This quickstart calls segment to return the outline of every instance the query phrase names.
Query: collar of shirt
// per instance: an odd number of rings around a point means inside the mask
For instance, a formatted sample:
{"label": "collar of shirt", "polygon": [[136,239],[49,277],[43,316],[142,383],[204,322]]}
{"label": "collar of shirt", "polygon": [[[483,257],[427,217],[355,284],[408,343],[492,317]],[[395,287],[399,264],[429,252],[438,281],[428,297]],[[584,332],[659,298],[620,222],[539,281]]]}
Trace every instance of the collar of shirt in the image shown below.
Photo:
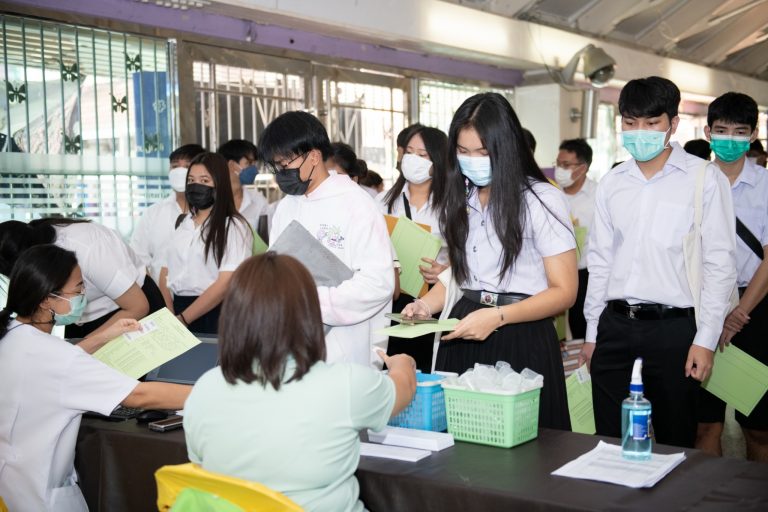
{"label": "collar of shirt", "polygon": [[741,171],[731,187],[732,189],[736,189],[742,183],[751,187],[754,188],[757,183],[759,176],[758,172],[762,172],[758,168],[745,158],[743,166]]}
{"label": "collar of shirt", "polygon": [[664,165],[662,171],[656,174],[649,180],[645,178],[637,163],[634,159],[630,159],[627,165],[621,165],[616,168],[616,173],[627,173],[628,175],[644,181],[650,181],[666,175],[676,170],[682,171],[688,173],[688,168],[686,164],[686,160],[687,154],[678,142],[671,142],[669,146],[673,149]]}
{"label": "collar of shirt", "polygon": [[[432,196],[431,191],[428,198],[426,202],[418,209],[414,207],[411,203],[410,191],[409,190],[408,183],[405,184],[402,192],[405,196],[411,206],[411,208],[418,212],[424,211],[425,210],[431,208],[432,204]],[[400,197],[402,198],[402,193]]]}

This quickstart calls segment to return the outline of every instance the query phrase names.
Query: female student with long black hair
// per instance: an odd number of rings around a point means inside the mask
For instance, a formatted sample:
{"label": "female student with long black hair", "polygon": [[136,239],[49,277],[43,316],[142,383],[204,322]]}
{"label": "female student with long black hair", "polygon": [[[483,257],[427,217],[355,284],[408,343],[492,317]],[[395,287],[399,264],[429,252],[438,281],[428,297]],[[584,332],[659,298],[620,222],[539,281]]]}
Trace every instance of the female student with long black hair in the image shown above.
{"label": "female student with long black hair", "polygon": [[62,218],[35,219],[27,224],[17,221],[8,221],[0,224],[0,272],[7,276],[22,251],[33,246],[43,244],[53,244],[75,253],[82,269],[86,290],[83,314],[77,321],[66,325],[65,336],[69,338],[81,338],[93,333],[97,333],[119,319],[125,318],[140,319],[164,306],[163,298],[157,285],[146,273],[143,263],[115,231],[99,224],[81,220]]}
{"label": "female student with long black hair", "polygon": [[253,240],[251,228],[235,207],[227,161],[223,156],[212,153],[203,153],[194,158],[189,166],[185,193],[190,212],[178,226],[167,248],[160,279],[160,286],[168,306],[192,332],[213,334],[217,332],[220,306],[233,272],[241,262],[251,255]]}
{"label": "female student with long black hair", "polygon": [[75,447],[82,412],[92,410],[108,416],[119,403],[129,407],[181,409],[192,387],[173,384],[141,383],[114,370],[89,355],[111,339],[139,327],[137,320],[123,318],[113,323],[99,334],[89,336],[75,346],[51,335],[53,326],[78,317],[81,312],[77,306],[87,292],[87,286],[74,253],[50,244],[31,247],[20,255],[11,272],[6,306],[0,312],[0,452],[0,495],[9,510],[87,512],[87,506],[78,486],[74,466]]}
{"label": "female student with long black hair", "polygon": [[[462,289],[462,297],[452,309],[451,316],[461,320],[454,331],[444,336],[437,355],[436,369],[462,372],[478,363],[492,364],[500,360],[509,362],[516,371],[528,367],[544,376],[544,387],[541,394],[539,424],[543,427],[570,429],[561,354],[551,317],[573,305],[577,289],[577,268],[574,237],[563,193],[547,182],[528,148],[518,119],[508,101],[497,93],[482,93],[467,99],[455,113],[449,132],[448,179],[446,197],[440,212],[441,229],[447,241],[453,277]],[[433,314],[444,307],[446,289],[439,281],[428,294],[405,308],[404,314]]]}
{"label": "female student with long black hair", "polygon": [[[430,226],[432,233],[442,239],[439,222],[439,213],[446,189],[448,139],[445,133],[435,128],[418,125],[407,135],[405,151],[400,164],[400,175],[390,190],[377,196],[382,213],[399,217],[405,217],[418,223]],[[414,357],[420,370],[427,372],[431,371],[434,336],[430,334],[413,339],[390,337],[387,350],[388,354],[406,353]],[[437,282],[437,277],[448,265],[448,257],[447,246],[443,246],[436,260],[425,258],[420,270],[426,282],[431,285]],[[395,312],[401,310],[415,298],[402,292],[392,305]]]}

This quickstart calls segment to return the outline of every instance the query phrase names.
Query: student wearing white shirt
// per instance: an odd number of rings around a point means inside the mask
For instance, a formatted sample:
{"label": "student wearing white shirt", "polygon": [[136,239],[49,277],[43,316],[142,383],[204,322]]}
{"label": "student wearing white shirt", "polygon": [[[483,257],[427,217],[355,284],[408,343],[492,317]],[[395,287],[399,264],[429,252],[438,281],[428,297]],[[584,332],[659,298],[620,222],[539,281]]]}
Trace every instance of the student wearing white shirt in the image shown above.
{"label": "student wearing white shirt", "polygon": [[223,156],[212,153],[203,153],[190,162],[185,193],[190,211],[175,231],[166,251],[161,271],[160,286],[168,306],[192,332],[212,334],[217,333],[220,305],[232,274],[239,264],[252,254],[253,233],[247,222],[236,210],[230,183],[230,172]]}
{"label": "student wearing white shirt", "polygon": [[358,159],[356,154],[351,146],[342,142],[335,142],[331,144],[331,155],[326,159],[325,164],[326,168],[330,171],[334,171],[340,174],[344,174],[350,177],[350,179],[356,183],[367,174],[367,165],[364,160]]}
{"label": "student wearing white shirt", "polygon": [[226,158],[230,174],[230,179],[236,209],[246,220],[253,230],[257,232],[264,240],[268,239],[267,217],[269,205],[265,197],[255,188],[244,188],[253,184],[258,171],[256,164],[257,156],[257,148],[252,142],[240,139],[232,139],[218,147],[217,153]]}
{"label": "student wearing white shirt", "polygon": [[[753,98],[741,93],[729,92],[714,100],[709,106],[705,134],[710,140],[717,164],[730,183],[736,217],[742,226],[736,226],[737,242],[736,246],[737,282],[740,298],[738,306],[726,317],[720,340],[722,345],[730,342],[763,363],[768,363],[768,261],[764,258],[768,248],[768,174],[746,157],[750,144],[758,135],[758,107]],[[713,454],[722,455],[720,440],[725,418],[725,403],[702,388],[699,406],[699,423],[696,447]],[[768,458],[768,397],[764,396],[748,417],[736,410],[736,419],[742,427],[746,443],[747,459],[767,462]]]}
{"label": "student wearing white shirt", "polygon": [[578,291],[575,304],[569,309],[568,320],[571,334],[574,339],[583,339],[586,332],[586,322],[584,318],[583,309],[588,280],[588,274],[586,257],[588,246],[588,234],[591,229],[594,213],[595,195],[597,187],[596,182],[587,177],[592,160],[593,150],[584,139],[573,139],[563,141],[560,145],[555,168],[555,181],[563,190],[570,207],[571,216],[577,236],[583,236],[583,245],[580,249],[578,264],[579,280]]}
{"label": "student wearing white shirt", "polygon": [[[577,290],[576,244],[564,194],[549,182],[534,161],[516,114],[507,100],[497,93],[483,93],[468,98],[455,113],[449,132],[448,171],[446,194],[440,214],[441,230],[447,242],[453,277],[462,290],[462,297],[451,311],[451,317],[461,319],[454,331],[445,335],[437,353],[436,370],[463,372],[477,363],[494,365],[497,361],[507,361],[517,372],[527,367],[543,375],[545,383],[540,400],[539,425],[546,428],[570,429],[562,359],[552,317],[573,305]],[[445,307],[446,288],[439,280],[428,293],[405,308],[404,315],[432,315]]]}
{"label": "student wearing white shirt", "polygon": [[324,164],[332,152],[326,130],[317,118],[305,112],[288,112],[279,116],[266,127],[259,140],[259,154],[275,174],[278,186],[286,195],[280,202],[274,216],[271,237],[273,244],[293,220],[297,221],[354,272],[353,277],[336,287],[318,286],[323,323],[332,327],[326,338],[327,362],[353,362],[369,366],[371,357],[372,320],[390,303],[394,287],[394,275],[392,265],[391,246],[384,218],[379,212],[374,200],[346,175],[329,173]]}
{"label": "student wearing white shirt", "polygon": [[66,326],[65,335],[69,338],[81,338],[105,328],[115,321],[124,318],[140,319],[164,306],[164,301],[156,283],[148,276],[142,263],[131,249],[115,231],[99,224],[81,220],[63,218],[35,219],[28,224],[17,221],[10,221],[0,224],[0,272],[7,276],[21,251],[32,246],[42,244],[55,244],[76,254],[82,268],[87,288],[88,304],[80,318]]}
{"label": "student wearing white shirt", "polygon": [[358,184],[373,197],[375,198],[384,191],[384,183],[382,177],[376,172],[369,169],[365,176],[358,180]]}
{"label": "student wearing white shirt", "polygon": [[6,306],[0,313],[0,459],[0,495],[10,511],[84,512],[88,509],[77,482],[77,475],[74,468],[75,447],[82,412],[94,411],[108,416],[119,404],[131,407],[181,409],[192,387],[172,384],[137,382],[88,355],[124,332],[139,329],[137,320],[122,319],[100,333],[89,336],[74,346],[50,334],[54,324],[68,323],[79,316],[86,301],[87,287],[74,253],[46,243],[26,250],[19,258],[11,272]]}
{"label": "student wearing white shirt", "polygon": [[[622,90],[619,99],[624,146],[633,157],[608,173],[598,185],[594,220],[588,255],[589,281],[585,307],[587,333],[579,362],[590,362],[597,434],[621,437],[621,403],[626,396],[634,359],[642,356],[645,394],[653,406],[653,428],[657,442],[692,448],[696,434],[696,407],[699,383],[709,376],[731,293],[736,282],[734,216],[727,180],[714,165],[685,152],[679,144],[668,142],[677,129],[680,92],[672,82],[660,77],[631,80]],[[686,272],[682,239],[693,230],[695,185],[700,172],[705,172],[703,196],[701,293],[697,330],[693,297]]]}
{"label": "student wearing white shirt", "polygon": [[148,207],[143,213],[132,233],[130,246],[146,267],[148,272],[157,283],[161,266],[161,256],[176,227],[176,223],[180,216],[189,211],[184,194],[187,170],[190,161],[205,150],[198,144],[189,144],[180,147],[173,151],[169,157],[170,163],[169,181],[173,191],[168,197]]}
{"label": "student wearing white shirt", "polygon": [[[448,139],[444,132],[435,128],[419,125],[411,130],[401,162],[401,174],[390,190],[377,196],[382,213],[399,217],[406,217],[412,221],[430,226],[431,232],[442,240],[439,222],[439,211],[446,186],[446,165],[448,149]],[[413,339],[390,337],[387,350],[388,354],[406,353],[414,357],[420,370],[427,373],[431,370],[434,335],[430,334]],[[444,241],[436,260],[424,257],[424,265],[419,267],[426,283],[432,285],[437,282],[437,276],[448,267],[448,255],[447,246]],[[401,310],[415,298],[402,292],[392,305],[395,312]]]}

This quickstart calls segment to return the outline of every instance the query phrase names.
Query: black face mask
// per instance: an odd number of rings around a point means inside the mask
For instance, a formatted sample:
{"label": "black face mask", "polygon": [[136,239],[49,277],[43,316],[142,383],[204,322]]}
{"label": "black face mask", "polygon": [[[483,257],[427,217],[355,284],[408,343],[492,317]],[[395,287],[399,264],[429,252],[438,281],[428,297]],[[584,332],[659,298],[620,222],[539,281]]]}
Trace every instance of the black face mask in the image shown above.
{"label": "black face mask", "polygon": [[314,165],[307,180],[303,182],[300,177],[300,169],[306,159],[306,155],[299,167],[293,168],[288,168],[281,170],[276,173],[276,181],[281,191],[288,195],[304,195],[308,189],[315,166]]}
{"label": "black face mask", "polygon": [[215,191],[213,187],[196,183],[186,184],[185,193],[185,197],[190,207],[200,210],[209,208],[215,203]]}

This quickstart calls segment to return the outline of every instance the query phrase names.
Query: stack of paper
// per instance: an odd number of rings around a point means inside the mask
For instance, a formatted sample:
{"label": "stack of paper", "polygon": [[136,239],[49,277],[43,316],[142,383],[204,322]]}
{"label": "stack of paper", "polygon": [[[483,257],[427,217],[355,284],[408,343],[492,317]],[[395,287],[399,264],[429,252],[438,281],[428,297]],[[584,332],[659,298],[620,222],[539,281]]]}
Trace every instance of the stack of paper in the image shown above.
{"label": "stack of paper", "polygon": [[431,451],[402,447],[368,443],[361,443],[360,456],[366,456],[399,460],[410,462],[415,462],[431,455]]}
{"label": "stack of paper", "polygon": [[440,451],[454,445],[454,439],[452,434],[388,426],[378,432],[368,430],[368,437],[370,442],[383,444],[434,451]]}
{"label": "stack of paper", "polygon": [[561,342],[561,352],[563,359],[563,364],[566,378],[570,375],[579,367],[578,362],[578,356],[584,344],[584,339],[573,339]]}
{"label": "stack of paper", "polygon": [[645,461],[632,461],[624,459],[621,454],[621,447],[599,441],[596,448],[561,467],[552,473],[552,475],[606,482],[636,488],[652,487],[685,460],[685,453],[667,455],[653,454],[651,460]]}
{"label": "stack of paper", "polygon": [[596,430],[595,424],[593,407],[591,377],[587,369],[586,364],[579,368],[566,379],[566,385],[569,411],[572,429],[573,432],[588,434],[595,434]]}
{"label": "stack of paper", "polygon": [[447,319],[434,322],[422,323],[413,325],[401,324],[375,331],[376,334],[382,334],[396,337],[409,339],[432,333],[441,332],[453,331],[459,322],[459,319]]}

